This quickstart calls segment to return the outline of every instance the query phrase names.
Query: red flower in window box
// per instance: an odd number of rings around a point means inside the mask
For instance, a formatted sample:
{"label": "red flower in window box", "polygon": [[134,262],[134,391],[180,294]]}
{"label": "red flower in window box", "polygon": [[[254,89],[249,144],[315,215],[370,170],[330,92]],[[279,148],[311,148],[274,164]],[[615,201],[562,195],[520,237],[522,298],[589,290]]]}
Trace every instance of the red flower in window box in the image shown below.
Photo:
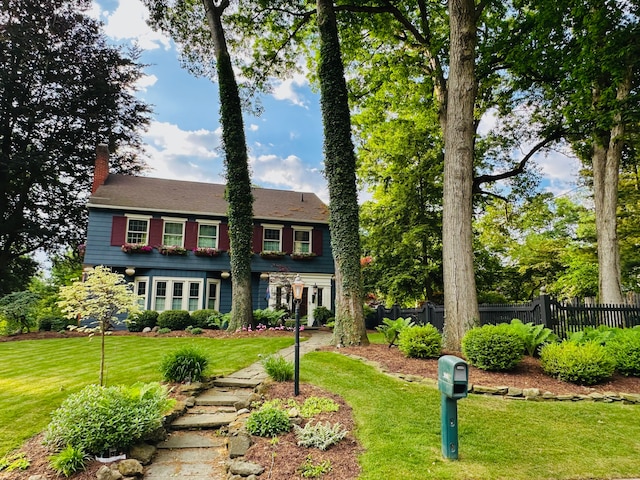
{"label": "red flower in window box", "polygon": [[198,256],[207,257],[216,257],[218,256],[223,252],[215,248],[205,247],[198,247],[194,249],[193,250],[194,255]]}
{"label": "red flower in window box", "polygon": [[126,253],[130,254],[139,253],[152,253],[153,247],[149,245],[144,244],[130,243],[126,243],[121,246],[121,250]]}

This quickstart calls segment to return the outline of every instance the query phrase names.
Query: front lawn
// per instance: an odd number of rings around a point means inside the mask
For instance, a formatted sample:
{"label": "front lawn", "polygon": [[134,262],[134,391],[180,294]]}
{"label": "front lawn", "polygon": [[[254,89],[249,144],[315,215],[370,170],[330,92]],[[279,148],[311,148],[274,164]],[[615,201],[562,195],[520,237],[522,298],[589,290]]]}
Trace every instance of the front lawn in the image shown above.
{"label": "front lawn", "polygon": [[[45,340],[31,340],[0,343],[0,458],[23,443],[27,439],[43,430],[49,422],[51,412],[56,409],[67,396],[89,384],[98,382],[100,354],[100,338],[76,338]],[[185,345],[195,345],[206,351],[210,360],[208,375],[222,375],[234,372],[259,360],[259,354],[267,355],[293,344],[293,337],[252,337],[227,339],[120,336],[106,337],[106,360],[105,377],[107,385],[128,384],[161,380],[159,366],[164,353]]]}
{"label": "front lawn", "polygon": [[352,406],[357,428],[355,433],[365,450],[360,459],[363,470],[359,480],[389,478],[407,480],[440,479],[471,480],[475,479],[546,480],[640,477],[640,406],[632,405],[579,402],[532,402],[473,395],[458,402],[459,422],[459,461],[443,460],[441,453],[440,426],[440,393],[435,387],[402,381],[385,375],[360,361],[331,352],[313,352],[304,356],[301,366],[302,380],[340,395]]}

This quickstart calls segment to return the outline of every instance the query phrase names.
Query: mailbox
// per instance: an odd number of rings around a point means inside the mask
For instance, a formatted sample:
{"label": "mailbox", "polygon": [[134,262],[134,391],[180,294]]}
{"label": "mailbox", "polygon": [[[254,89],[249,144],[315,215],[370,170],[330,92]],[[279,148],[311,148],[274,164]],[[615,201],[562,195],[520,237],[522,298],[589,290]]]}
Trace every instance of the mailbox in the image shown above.
{"label": "mailbox", "polygon": [[455,399],[466,398],[468,391],[468,365],[464,360],[452,355],[445,355],[440,358],[438,362],[438,386],[440,391],[449,398]]}

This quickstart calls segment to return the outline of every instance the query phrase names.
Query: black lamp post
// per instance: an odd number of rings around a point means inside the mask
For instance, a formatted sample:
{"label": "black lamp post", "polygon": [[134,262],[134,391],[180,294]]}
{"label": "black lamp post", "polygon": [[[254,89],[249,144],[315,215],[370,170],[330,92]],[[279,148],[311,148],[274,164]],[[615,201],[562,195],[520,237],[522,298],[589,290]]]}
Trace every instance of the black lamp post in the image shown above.
{"label": "black lamp post", "polygon": [[295,332],[294,355],[294,394],[296,397],[299,393],[299,355],[300,341],[299,337],[300,325],[300,303],[302,299],[304,286],[299,274],[297,274],[292,285],[295,304]]}

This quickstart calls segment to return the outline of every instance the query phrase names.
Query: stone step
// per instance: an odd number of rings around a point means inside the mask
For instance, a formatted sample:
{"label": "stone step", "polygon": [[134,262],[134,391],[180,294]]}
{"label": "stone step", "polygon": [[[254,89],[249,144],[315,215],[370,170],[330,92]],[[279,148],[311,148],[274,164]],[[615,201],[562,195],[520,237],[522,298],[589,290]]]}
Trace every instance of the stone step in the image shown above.
{"label": "stone step", "polygon": [[221,406],[233,406],[238,402],[247,402],[253,391],[252,389],[238,389],[236,388],[231,390],[222,390],[210,389],[197,396],[195,401],[196,405]]}
{"label": "stone step", "polygon": [[227,480],[227,455],[226,448],[213,448],[199,448],[165,449],[159,450],[152,464],[145,469],[144,480],[152,480],[186,479],[191,480]]}
{"label": "stone step", "polygon": [[171,423],[171,429],[178,430],[213,429],[225,426],[232,422],[236,419],[236,413],[213,413],[211,414],[197,414],[193,415],[187,414],[178,418]]}
{"label": "stone step", "polygon": [[250,378],[228,377],[222,377],[214,380],[213,382],[214,386],[218,387],[245,388],[254,388],[261,384],[264,380],[264,378]]}
{"label": "stone step", "polygon": [[202,414],[225,413],[235,413],[236,411],[235,407],[231,406],[224,405],[220,406],[216,405],[206,405],[196,404],[195,406],[188,409],[187,413],[192,415],[195,414]]}
{"label": "stone step", "polygon": [[166,440],[157,445],[157,449],[175,449],[198,448],[211,448],[226,447],[228,440],[225,436],[218,435],[217,432],[207,431],[182,430],[171,432]]}

